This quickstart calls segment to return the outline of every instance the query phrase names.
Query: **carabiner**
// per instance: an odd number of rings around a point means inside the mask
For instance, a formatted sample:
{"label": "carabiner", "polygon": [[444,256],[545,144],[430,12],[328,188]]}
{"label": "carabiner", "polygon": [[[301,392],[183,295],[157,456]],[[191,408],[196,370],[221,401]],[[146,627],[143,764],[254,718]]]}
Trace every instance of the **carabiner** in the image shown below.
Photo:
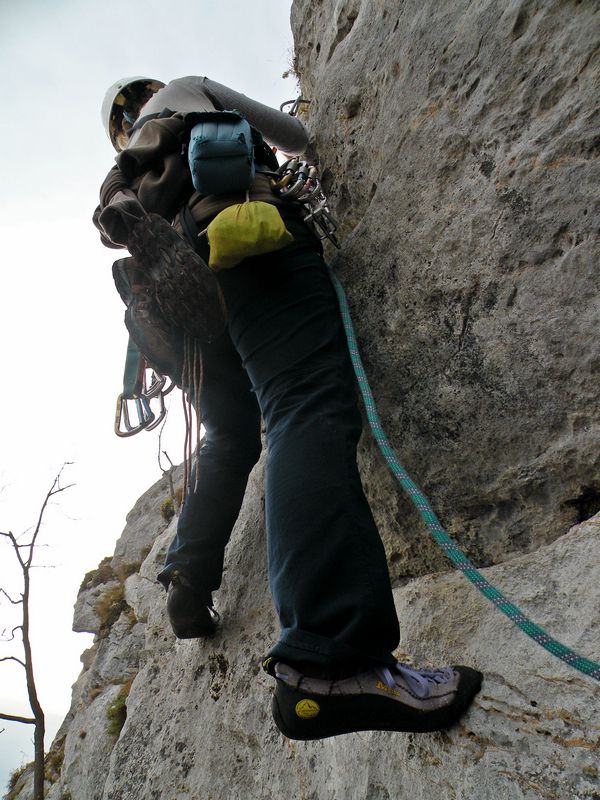
{"label": "carabiner", "polygon": [[166,397],[177,385],[173,380],[169,378],[170,382],[170,383],[165,390],[164,388],[161,393],[163,397]]}
{"label": "carabiner", "polygon": [[164,393],[161,391],[151,398],[147,395],[147,400],[153,399],[158,400],[159,406],[159,410],[157,415],[155,415],[155,419],[145,426],[145,431],[151,431],[155,429],[162,422],[166,415],[166,408],[164,398]]}
{"label": "carabiner", "polygon": [[162,393],[162,391],[166,382],[166,378],[151,368],[152,369],[150,381],[150,385],[147,387],[147,374],[146,370],[144,371],[143,382],[143,389],[141,393],[149,400],[154,397]]}
{"label": "carabiner", "polygon": [[[151,410],[147,398],[143,396],[131,397],[125,397],[122,392],[118,397],[115,414],[114,429],[117,436],[122,437],[127,437],[132,436],[144,429],[154,422],[155,416]],[[132,426],[129,412],[128,403],[132,401],[135,403],[138,423]],[[123,422],[124,430],[120,427]]]}

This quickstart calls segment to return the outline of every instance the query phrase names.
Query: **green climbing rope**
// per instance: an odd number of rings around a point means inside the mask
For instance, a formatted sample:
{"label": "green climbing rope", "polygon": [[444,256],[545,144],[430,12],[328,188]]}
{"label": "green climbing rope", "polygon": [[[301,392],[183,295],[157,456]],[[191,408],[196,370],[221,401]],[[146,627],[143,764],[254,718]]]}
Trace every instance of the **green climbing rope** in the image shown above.
{"label": "green climbing rope", "polygon": [[568,647],[552,637],[530,619],[483,576],[442,526],[429,501],[402,466],[383,429],[360,356],[345,294],[340,282],[330,268],[330,275],[338,298],[352,362],[364,403],[372,432],[388,466],[417,509],[435,540],[452,562],[480,592],[525,633],[549,652],[573,668],[600,681],[600,664],[581,656]]}

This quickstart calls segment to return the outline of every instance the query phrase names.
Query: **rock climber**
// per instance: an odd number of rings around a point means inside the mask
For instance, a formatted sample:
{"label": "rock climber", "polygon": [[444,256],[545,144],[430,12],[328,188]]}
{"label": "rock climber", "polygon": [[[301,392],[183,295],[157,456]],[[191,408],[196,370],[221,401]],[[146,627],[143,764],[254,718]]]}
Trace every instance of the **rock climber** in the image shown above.
{"label": "rock climber", "polygon": [[[481,674],[464,666],[419,669],[398,662],[392,653],[399,643],[399,629],[384,549],[361,484],[355,454],[362,427],[355,380],[335,295],[318,238],[303,221],[300,208],[277,198],[271,190],[269,148],[255,147],[257,169],[248,197],[274,205],[294,241],[274,251],[243,259],[238,265],[215,273],[227,308],[227,329],[213,341],[202,345],[203,377],[199,403],[205,432],[197,463],[198,481],[193,478],[159,580],[167,589],[167,611],[176,637],[185,638],[208,636],[216,630],[212,594],[220,588],[225,548],[239,513],[250,472],[261,453],[261,416],[265,423],[268,452],[265,489],[269,585],[281,627],[279,639],[265,658],[264,669],[277,680],[272,708],[276,724],[291,739],[315,739],[361,730],[431,731],[448,727],[464,713],[481,686]],[[101,190],[101,202],[94,218],[106,245],[127,246],[122,221],[137,204],[166,218],[206,263],[211,249],[205,236],[197,236],[225,207],[248,200],[242,194],[205,196],[193,189],[180,146],[165,156],[165,144],[186,113],[235,109],[270,146],[294,157],[305,150],[309,135],[299,119],[269,108],[206,77],[192,76],[164,83],[145,78],[122,80],[108,91],[103,110],[105,125],[118,157]]]}

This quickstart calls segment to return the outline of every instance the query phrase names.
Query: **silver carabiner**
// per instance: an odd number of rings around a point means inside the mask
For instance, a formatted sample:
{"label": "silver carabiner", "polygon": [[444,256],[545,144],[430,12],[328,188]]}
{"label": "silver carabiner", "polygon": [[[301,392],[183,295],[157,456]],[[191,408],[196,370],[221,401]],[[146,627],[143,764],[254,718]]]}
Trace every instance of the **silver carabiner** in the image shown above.
{"label": "silver carabiner", "polygon": [[[120,437],[127,437],[132,436],[145,429],[154,422],[155,416],[151,409],[148,401],[144,396],[130,397],[124,397],[122,392],[118,397],[116,406],[114,428],[116,435]],[[137,423],[132,425],[127,403],[134,402],[137,416]],[[123,422],[124,429],[120,426]]]}
{"label": "silver carabiner", "polygon": [[[164,399],[164,393],[161,391],[152,397],[153,400],[157,400],[159,404],[158,414],[154,415],[155,417],[154,421],[151,422],[145,426],[145,430],[150,431],[154,430],[163,420],[166,416],[167,412]],[[149,396],[148,400],[152,399]]]}
{"label": "silver carabiner", "polygon": [[148,387],[147,374],[147,370],[144,370],[143,381],[143,388],[141,393],[149,400],[154,397],[162,393],[164,387],[166,382],[166,377],[163,376],[154,369],[150,368],[151,370],[150,384]]}

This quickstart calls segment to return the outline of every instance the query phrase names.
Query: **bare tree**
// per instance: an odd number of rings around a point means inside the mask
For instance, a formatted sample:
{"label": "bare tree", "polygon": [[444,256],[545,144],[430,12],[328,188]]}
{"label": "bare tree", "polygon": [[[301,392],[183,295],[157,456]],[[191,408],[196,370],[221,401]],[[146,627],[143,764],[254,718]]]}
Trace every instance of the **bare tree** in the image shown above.
{"label": "bare tree", "polygon": [[11,546],[22,573],[22,591],[19,598],[15,599],[4,589],[0,587],[0,593],[13,605],[21,605],[21,623],[12,629],[8,641],[14,639],[17,632],[21,634],[23,657],[11,656],[0,658],[0,662],[13,661],[20,665],[24,670],[31,713],[31,717],[7,714],[0,712],[0,719],[34,725],[34,785],[33,800],[44,800],[44,750],[45,716],[37,694],[34,672],[30,634],[30,581],[35,549],[46,509],[52,497],[70,488],[73,484],[61,486],[61,477],[65,465],[63,465],[46,496],[41,507],[36,525],[28,543],[23,543],[11,532],[0,532],[0,536],[4,537]]}

